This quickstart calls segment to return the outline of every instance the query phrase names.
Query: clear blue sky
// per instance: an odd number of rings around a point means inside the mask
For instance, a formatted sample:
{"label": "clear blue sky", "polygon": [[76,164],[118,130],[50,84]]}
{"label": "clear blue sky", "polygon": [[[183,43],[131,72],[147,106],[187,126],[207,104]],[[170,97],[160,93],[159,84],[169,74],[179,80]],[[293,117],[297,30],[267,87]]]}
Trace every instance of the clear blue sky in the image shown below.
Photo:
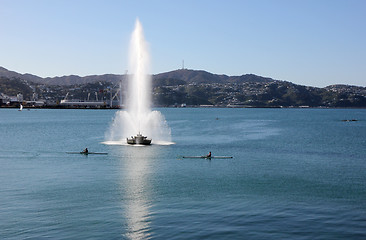
{"label": "clear blue sky", "polygon": [[189,0],[148,0],[144,1],[104,0],[0,0],[0,66],[22,73],[29,73],[45,77],[61,76],[74,74],[82,76],[108,73],[123,74],[127,69],[129,39],[134,27],[136,18],[140,19],[144,29],[146,39],[149,43],[152,62],[152,74],[175,70],[181,68],[183,58],[187,69],[204,70],[217,74],[236,75],[251,73],[276,79],[290,81],[298,84],[323,87],[332,84],[346,84],[366,86],[366,0],[360,0]]}

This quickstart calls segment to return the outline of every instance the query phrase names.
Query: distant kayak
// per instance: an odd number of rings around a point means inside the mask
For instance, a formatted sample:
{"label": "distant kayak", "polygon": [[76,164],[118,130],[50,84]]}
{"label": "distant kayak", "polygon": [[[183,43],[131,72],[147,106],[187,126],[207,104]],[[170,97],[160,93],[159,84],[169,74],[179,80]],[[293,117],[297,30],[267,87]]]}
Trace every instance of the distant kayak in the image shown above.
{"label": "distant kayak", "polygon": [[65,152],[68,154],[82,154],[86,155],[93,154],[106,155],[109,153],[95,152]]}
{"label": "distant kayak", "polygon": [[181,158],[202,158],[207,159],[216,158],[223,159],[234,158],[231,156],[210,156],[212,157],[204,156],[184,156]]}

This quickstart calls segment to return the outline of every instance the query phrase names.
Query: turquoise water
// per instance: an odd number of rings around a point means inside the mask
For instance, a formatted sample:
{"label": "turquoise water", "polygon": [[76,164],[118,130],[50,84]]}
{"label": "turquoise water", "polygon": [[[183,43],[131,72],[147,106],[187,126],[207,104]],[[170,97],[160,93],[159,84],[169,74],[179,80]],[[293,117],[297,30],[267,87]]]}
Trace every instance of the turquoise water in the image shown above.
{"label": "turquoise water", "polygon": [[[177,144],[166,146],[155,145],[143,147],[103,145],[104,136],[115,114],[115,110],[35,110],[19,112],[15,109],[0,109],[0,239],[366,239],[366,110],[350,109],[173,109],[157,109],[163,113],[172,131],[172,140]],[[181,159],[185,155],[204,155],[211,151],[215,155],[233,156],[233,159]],[[108,152],[108,155],[81,155],[64,153],[78,151],[87,147],[94,152]],[[344,122],[343,119],[359,119],[355,122]]]}

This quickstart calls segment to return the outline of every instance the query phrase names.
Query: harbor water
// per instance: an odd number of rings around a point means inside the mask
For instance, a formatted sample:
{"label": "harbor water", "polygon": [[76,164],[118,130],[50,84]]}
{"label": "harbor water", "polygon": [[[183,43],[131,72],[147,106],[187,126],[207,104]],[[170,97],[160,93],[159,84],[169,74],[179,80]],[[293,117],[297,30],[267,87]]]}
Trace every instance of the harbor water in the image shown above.
{"label": "harbor water", "polygon": [[[0,239],[366,239],[366,109],[267,109],[163,108],[158,110],[163,114],[171,130],[172,144],[154,144],[154,138],[150,146],[112,145],[104,144],[106,134],[117,110],[76,110],[36,109],[19,111],[15,109],[0,109]],[[229,159],[190,159],[181,157],[206,155],[211,151],[213,156],[233,156]],[[86,147],[92,152],[104,152],[108,155],[86,155],[65,153],[82,151]]]}

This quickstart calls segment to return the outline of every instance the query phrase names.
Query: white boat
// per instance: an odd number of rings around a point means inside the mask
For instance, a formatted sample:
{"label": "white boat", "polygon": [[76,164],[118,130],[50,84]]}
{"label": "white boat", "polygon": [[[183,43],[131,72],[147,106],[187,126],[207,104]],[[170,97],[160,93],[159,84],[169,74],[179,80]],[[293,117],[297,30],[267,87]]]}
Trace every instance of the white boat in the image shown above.
{"label": "white boat", "polygon": [[145,136],[143,136],[140,132],[135,136],[131,136],[131,138],[127,138],[127,143],[130,144],[149,145],[150,145],[152,140],[153,139],[149,139]]}
{"label": "white boat", "polygon": [[24,105],[20,104],[20,107],[18,111],[22,111],[23,110],[23,106]]}

